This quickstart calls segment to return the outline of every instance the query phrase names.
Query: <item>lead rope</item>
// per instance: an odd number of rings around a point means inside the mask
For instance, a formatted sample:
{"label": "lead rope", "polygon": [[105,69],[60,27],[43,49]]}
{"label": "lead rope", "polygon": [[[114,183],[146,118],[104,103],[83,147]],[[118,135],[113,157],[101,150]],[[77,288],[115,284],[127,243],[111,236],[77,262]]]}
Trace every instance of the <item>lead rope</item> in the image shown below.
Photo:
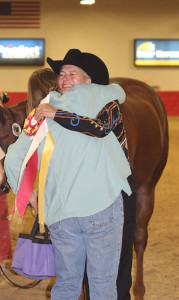
{"label": "lead rope", "polygon": [[26,285],[22,286],[12,281],[6,274],[1,265],[0,266],[0,270],[5,277],[13,286],[23,289],[29,289],[34,287],[38,285],[42,280],[34,281],[33,282]]}

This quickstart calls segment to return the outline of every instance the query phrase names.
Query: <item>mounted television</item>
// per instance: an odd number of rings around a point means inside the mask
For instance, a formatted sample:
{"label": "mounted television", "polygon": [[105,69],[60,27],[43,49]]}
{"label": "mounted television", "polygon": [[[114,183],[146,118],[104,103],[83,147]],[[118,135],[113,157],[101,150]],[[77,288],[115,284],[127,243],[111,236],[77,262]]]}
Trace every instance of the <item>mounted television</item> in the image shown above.
{"label": "mounted television", "polygon": [[6,39],[1,38],[0,41],[0,65],[12,65],[10,66],[17,65],[25,66],[28,65],[44,65],[44,61],[45,43],[44,39],[18,39],[4,38]]}
{"label": "mounted television", "polygon": [[179,67],[179,39],[135,39],[134,42],[134,64],[135,66],[164,67]]}

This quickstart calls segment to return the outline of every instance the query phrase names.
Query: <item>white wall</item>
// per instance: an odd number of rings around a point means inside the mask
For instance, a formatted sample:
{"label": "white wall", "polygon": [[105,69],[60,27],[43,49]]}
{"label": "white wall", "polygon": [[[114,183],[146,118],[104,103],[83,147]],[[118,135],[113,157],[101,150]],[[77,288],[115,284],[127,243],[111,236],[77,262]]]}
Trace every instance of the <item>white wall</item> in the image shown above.
{"label": "white wall", "polygon": [[[45,38],[46,48],[45,55],[55,59],[62,59],[66,53],[71,48],[79,48],[80,50],[93,53],[101,57],[107,65],[110,73],[110,77],[129,77],[146,81],[153,86],[159,86],[160,90],[179,90],[178,80],[179,76],[179,68],[163,68],[159,67],[155,68],[149,67],[141,68],[133,66],[133,40],[136,38],[179,38],[179,0],[97,0],[95,5],[85,7],[80,5],[78,0],[41,0],[41,28],[28,30],[16,29],[6,29],[0,30],[0,37],[3,38],[13,37],[18,38]],[[28,78],[34,70],[40,67],[24,66],[19,67],[5,66],[0,66],[0,91],[26,91]]]}

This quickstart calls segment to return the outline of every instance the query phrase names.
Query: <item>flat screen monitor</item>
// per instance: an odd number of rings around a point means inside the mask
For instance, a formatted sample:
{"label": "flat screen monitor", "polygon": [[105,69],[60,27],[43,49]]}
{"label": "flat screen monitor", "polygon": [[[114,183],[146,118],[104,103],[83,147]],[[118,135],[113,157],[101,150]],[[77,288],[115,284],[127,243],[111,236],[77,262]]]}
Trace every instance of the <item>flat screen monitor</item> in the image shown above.
{"label": "flat screen monitor", "polygon": [[134,65],[137,66],[162,67],[179,67],[179,39],[135,39],[134,42]]}
{"label": "flat screen monitor", "polygon": [[10,66],[17,65],[44,65],[44,61],[45,43],[44,39],[14,39],[8,38],[5,39],[1,38],[0,41],[0,65],[12,65]]}

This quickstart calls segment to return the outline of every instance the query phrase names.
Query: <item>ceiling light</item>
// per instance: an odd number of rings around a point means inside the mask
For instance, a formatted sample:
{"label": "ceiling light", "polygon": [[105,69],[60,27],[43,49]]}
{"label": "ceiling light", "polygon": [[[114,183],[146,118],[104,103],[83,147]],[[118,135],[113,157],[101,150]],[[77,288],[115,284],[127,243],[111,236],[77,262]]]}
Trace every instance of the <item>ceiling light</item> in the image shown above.
{"label": "ceiling light", "polygon": [[95,0],[81,0],[80,3],[80,4],[85,5],[90,5],[95,3]]}

